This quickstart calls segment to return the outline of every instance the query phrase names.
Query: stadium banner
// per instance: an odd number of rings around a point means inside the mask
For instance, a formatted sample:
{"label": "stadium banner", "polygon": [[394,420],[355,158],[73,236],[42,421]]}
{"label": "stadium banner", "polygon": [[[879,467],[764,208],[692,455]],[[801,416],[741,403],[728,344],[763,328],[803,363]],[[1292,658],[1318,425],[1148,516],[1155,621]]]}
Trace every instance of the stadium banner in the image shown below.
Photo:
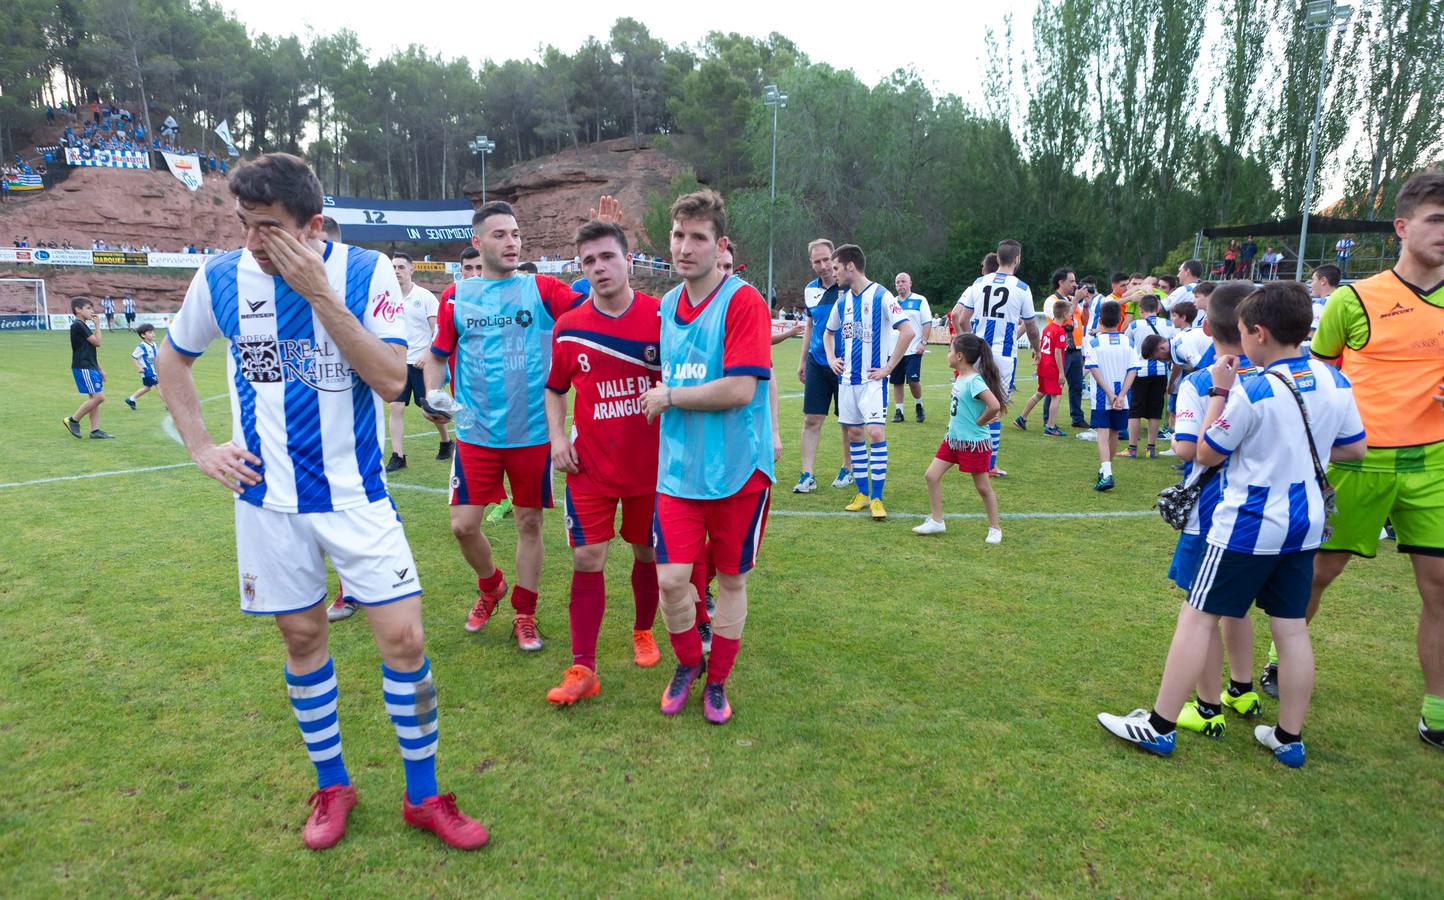
{"label": "stadium banner", "polygon": [[45,185],[42,176],[33,173],[6,175],[5,179],[11,191],[34,191],[44,189]]}
{"label": "stadium banner", "polygon": [[49,323],[47,322],[48,316],[29,314],[0,314],[0,330],[46,330]]}
{"label": "stadium banner", "polygon": [[88,266],[92,264],[92,251],[76,249],[24,248],[0,248],[0,263],[9,263]]}
{"label": "stadium banner", "polygon": [[67,147],[65,153],[67,165],[74,166],[108,167],[130,169],[151,169],[149,153],[142,151],[130,151],[94,150],[88,147],[76,148]]}
{"label": "stadium banner", "polygon": [[[161,329],[168,329],[170,321],[176,313],[138,313],[137,318],[137,325],[148,324]],[[67,331],[74,322],[74,316],[70,314],[49,314],[49,330],[62,331]],[[128,326],[119,325],[113,329],[102,329],[102,331],[113,331],[130,330]],[[123,315],[117,312],[117,321],[123,321]]]}
{"label": "stadium banner", "polygon": [[88,251],[95,265],[138,267],[145,267],[149,265],[149,253],[99,250],[97,251]]}
{"label": "stadium banner", "polygon": [[162,150],[162,155],[172,175],[193,192],[201,188],[202,180],[200,162],[197,155],[182,155]]}
{"label": "stadium banner", "polygon": [[469,242],[472,235],[471,223],[475,206],[466,199],[430,201],[385,200],[327,195],[323,200],[323,212],[334,219],[342,228],[342,240],[348,243],[391,241],[424,242]]}
{"label": "stadium banner", "polygon": [[166,252],[150,252],[146,254],[149,267],[174,268],[201,268],[205,262],[213,257],[213,255]]}
{"label": "stadium banner", "polygon": [[[448,266],[453,264],[440,262],[426,261],[417,261],[413,263],[413,271],[417,273],[444,273],[448,271]],[[456,264],[458,269],[459,272],[459,264]]]}

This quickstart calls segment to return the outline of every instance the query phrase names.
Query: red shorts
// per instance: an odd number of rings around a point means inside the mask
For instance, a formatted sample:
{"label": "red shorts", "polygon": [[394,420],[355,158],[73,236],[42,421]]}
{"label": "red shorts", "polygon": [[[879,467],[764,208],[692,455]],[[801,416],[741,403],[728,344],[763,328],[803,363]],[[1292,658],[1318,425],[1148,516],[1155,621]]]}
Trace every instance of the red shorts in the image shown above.
{"label": "red shorts", "polygon": [[565,518],[569,547],[607,543],[615,534],[616,509],[619,503],[622,510],[621,536],[627,544],[650,546],[652,519],[655,508],[655,494],[649,494],[619,498],[573,491],[569,483],[565,489]]}
{"label": "red shorts", "polygon": [[504,475],[514,506],[527,508],[553,508],[551,455],[549,443],[516,448],[488,448],[457,440],[452,469],[450,506],[469,505],[483,506],[506,499],[507,492],[503,485]]}
{"label": "red shorts", "polygon": [[739,492],[729,497],[712,500],[694,500],[657,493],[652,535],[658,563],[703,564],[708,553],[719,572],[731,575],[746,573],[754,567],[764,532],[770,505],[771,483],[759,472],[754,474]]}
{"label": "red shorts", "polygon": [[1040,368],[1037,373],[1038,391],[1044,395],[1060,396],[1062,392],[1058,370]]}
{"label": "red shorts", "polygon": [[984,473],[988,471],[991,455],[991,447],[989,441],[985,440],[970,444],[964,444],[962,449],[954,450],[945,438],[935,454],[935,458],[950,464],[956,464],[960,471],[967,473]]}

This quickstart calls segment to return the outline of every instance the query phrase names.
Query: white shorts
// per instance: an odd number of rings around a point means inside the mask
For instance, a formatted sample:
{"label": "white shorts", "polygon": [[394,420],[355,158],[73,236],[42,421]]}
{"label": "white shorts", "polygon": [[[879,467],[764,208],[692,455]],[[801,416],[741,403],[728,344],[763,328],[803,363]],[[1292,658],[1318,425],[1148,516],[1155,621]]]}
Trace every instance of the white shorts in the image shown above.
{"label": "white shorts", "polygon": [[1000,381],[1006,396],[997,399],[1006,404],[1014,388],[1017,363],[1017,357],[1006,357],[996,353],[994,359],[1000,374]]}
{"label": "white shorts", "polygon": [[328,557],[339,575],[346,598],[364,605],[380,605],[420,594],[421,589],[412,554],[394,503],[387,497],[358,508],[322,513],[282,513],[237,500],[235,505],[238,569],[241,611],[253,614],[285,614],[307,609],[327,599],[326,561]]}
{"label": "white shorts", "polygon": [[844,425],[886,424],[888,379],[866,380],[861,384],[840,383],[838,387],[838,421]]}

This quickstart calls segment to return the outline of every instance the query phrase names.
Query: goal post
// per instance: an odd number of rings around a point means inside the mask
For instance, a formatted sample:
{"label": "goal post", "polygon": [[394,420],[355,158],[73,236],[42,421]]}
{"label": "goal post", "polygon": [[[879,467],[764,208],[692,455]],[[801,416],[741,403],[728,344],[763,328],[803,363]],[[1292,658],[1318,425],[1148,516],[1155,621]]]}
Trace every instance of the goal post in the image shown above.
{"label": "goal post", "polygon": [[36,324],[27,327],[43,329],[49,327],[48,297],[44,280],[39,278],[0,277],[0,315],[11,328],[26,328],[23,317],[33,316]]}

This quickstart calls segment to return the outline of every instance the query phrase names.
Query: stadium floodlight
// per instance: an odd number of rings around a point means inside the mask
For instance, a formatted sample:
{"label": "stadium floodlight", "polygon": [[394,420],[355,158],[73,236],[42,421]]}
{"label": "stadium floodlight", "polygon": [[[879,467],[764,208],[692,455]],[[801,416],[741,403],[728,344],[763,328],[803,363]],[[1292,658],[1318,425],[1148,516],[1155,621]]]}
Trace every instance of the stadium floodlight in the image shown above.
{"label": "stadium floodlight", "polygon": [[496,143],[488,139],[486,135],[478,135],[473,140],[468,142],[468,146],[472,153],[480,157],[481,167],[482,195],[482,203],[486,203],[486,156],[496,150]]}
{"label": "stadium floodlight", "polygon": [[[1328,75],[1329,57],[1329,36],[1326,30],[1314,115],[1311,126],[1309,161],[1306,177],[1305,192],[1301,212],[1301,230],[1297,255],[1295,280],[1301,282],[1303,278],[1310,211],[1313,199],[1319,123]],[[1352,5],[1335,3],[1331,0],[1310,0],[1305,5],[1306,27],[1311,30],[1326,29],[1336,25],[1340,39],[1353,11]]]}
{"label": "stadium floodlight", "polygon": [[773,114],[771,176],[769,215],[769,231],[767,281],[767,301],[770,313],[773,297],[774,226],[776,194],[776,173],[778,118],[779,109],[787,107],[788,95],[779,91],[775,84],[764,86],[763,97],[764,106],[772,108]]}

